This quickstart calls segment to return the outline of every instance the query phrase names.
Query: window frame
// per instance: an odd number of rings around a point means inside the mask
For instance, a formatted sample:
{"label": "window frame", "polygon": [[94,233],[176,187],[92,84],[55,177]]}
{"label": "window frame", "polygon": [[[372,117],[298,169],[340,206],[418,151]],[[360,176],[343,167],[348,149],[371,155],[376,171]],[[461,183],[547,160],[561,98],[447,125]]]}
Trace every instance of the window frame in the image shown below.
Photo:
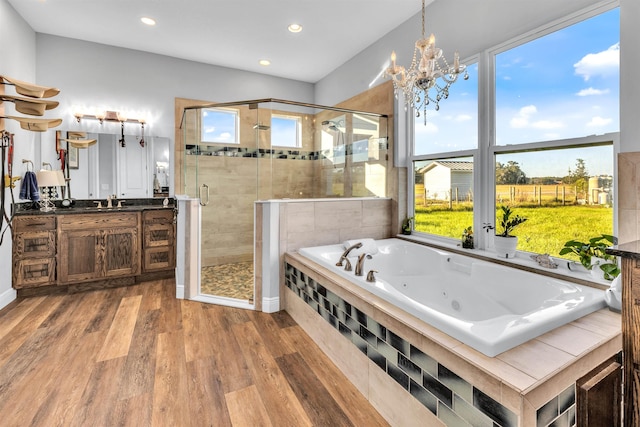
{"label": "window frame", "polygon": [[[203,144],[219,144],[223,145],[225,144],[240,145],[240,112],[238,109],[219,107],[208,107],[201,109],[200,120],[200,142]],[[207,111],[214,111],[218,113],[222,113],[231,114],[234,116],[234,141],[208,141],[203,138],[204,134],[203,121],[203,114]]]}
{"label": "window frame", "polygon": [[272,144],[273,147],[292,148],[302,148],[302,117],[294,115],[290,115],[280,114],[275,113],[271,115],[271,119],[273,122],[273,118],[284,120],[290,120],[295,122],[295,130],[296,138],[295,145],[288,145]]}
{"label": "window frame", "polygon": [[[531,151],[586,147],[613,143],[613,225],[614,235],[618,234],[618,192],[617,157],[620,150],[620,131],[616,132],[565,139],[503,145],[496,145],[496,55],[598,15],[620,7],[618,0],[587,8],[541,26],[467,58],[462,62],[466,64],[478,62],[478,145],[476,149],[471,149],[420,155],[415,154],[414,110],[405,108],[404,119],[406,129],[407,153],[405,166],[407,167],[407,217],[415,215],[415,176],[414,163],[418,161],[465,157],[472,157],[474,166],[473,186],[475,195],[473,209],[473,217],[474,241],[477,249],[486,250],[490,247],[487,233],[480,232],[484,223],[495,225],[495,155]],[[461,240],[413,230],[419,237],[447,245],[456,245]],[[396,101],[396,111],[402,111],[403,99],[400,95]]]}

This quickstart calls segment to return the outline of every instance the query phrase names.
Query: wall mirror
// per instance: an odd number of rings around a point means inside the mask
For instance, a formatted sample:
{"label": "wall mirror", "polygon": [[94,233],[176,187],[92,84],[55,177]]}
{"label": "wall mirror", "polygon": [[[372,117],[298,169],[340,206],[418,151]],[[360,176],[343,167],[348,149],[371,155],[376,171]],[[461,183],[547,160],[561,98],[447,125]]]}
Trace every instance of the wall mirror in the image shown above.
{"label": "wall mirror", "polygon": [[[73,132],[58,131],[58,144],[63,148],[68,148],[68,169],[70,197],[74,199],[103,199],[115,195],[116,199],[166,197],[174,195],[171,176],[173,166],[170,154],[173,150],[171,139],[164,137],[144,136],[144,147],[140,143],[140,135],[124,135],[124,148],[121,143],[122,138],[120,134],[86,132],[84,139],[95,139],[96,143],[85,148],[74,148],[65,141]],[[51,130],[44,133],[41,142],[41,161],[50,163],[53,169],[60,169],[62,164],[56,149],[56,131]]]}

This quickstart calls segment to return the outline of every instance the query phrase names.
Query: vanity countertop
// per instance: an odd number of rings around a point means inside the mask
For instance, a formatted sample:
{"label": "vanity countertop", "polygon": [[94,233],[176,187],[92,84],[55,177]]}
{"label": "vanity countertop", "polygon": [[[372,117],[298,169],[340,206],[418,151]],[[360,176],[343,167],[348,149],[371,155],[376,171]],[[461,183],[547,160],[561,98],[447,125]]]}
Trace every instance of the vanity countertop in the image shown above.
{"label": "vanity countertop", "polygon": [[[61,201],[55,201],[56,209],[51,211],[41,211],[33,202],[15,204],[15,209],[14,216],[33,215],[51,215],[90,214],[128,212],[134,212],[150,210],[166,210],[170,209],[175,210],[177,207],[173,198],[169,198],[169,205],[163,206],[163,199],[159,198],[156,199],[121,199],[123,206],[119,208],[115,207],[110,208],[104,207],[107,201],[101,200],[103,207],[99,209],[96,205],[97,200],[74,200],[72,206],[68,207],[62,206]],[[117,206],[117,200],[114,204]]]}

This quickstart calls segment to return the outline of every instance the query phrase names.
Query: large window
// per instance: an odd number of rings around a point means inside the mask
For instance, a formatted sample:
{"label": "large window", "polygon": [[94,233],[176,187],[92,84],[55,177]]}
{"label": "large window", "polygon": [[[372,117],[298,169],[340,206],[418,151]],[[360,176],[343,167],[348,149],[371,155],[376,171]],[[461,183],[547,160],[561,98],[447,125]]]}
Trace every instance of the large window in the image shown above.
{"label": "large window", "polygon": [[[462,86],[441,104],[439,112],[427,112],[427,126],[423,117],[415,117],[415,137],[412,161],[414,180],[410,189],[413,196],[416,231],[460,240],[463,231],[472,224],[476,232],[485,224],[496,225],[495,213],[501,205],[507,205],[529,220],[514,232],[519,238],[518,250],[557,255],[565,242],[572,239],[585,240],[598,235],[613,233],[614,151],[619,129],[619,12],[618,8],[588,15],[538,31],[533,36],[516,40],[482,56],[479,65],[469,65],[471,79],[463,84],[475,85],[475,90]],[[478,102],[490,109],[479,122],[477,111]],[[482,249],[490,248],[490,239],[479,239]],[[493,84],[484,85],[491,80],[482,76],[485,72],[494,77]],[[456,118],[468,118],[469,127]],[[478,93],[489,94],[487,99],[478,98]],[[471,109],[471,98],[477,103],[475,109]]]}
{"label": "large window", "polygon": [[438,112],[431,106],[425,111],[417,111],[414,120],[415,139],[414,150],[414,155],[427,155],[442,152],[449,152],[477,148],[478,144],[478,65],[475,63],[468,66],[469,80],[464,80],[461,75],[456,83],[452,85],[449,91],[449,97],[442,101]]}
{"label": "large window", "polygon": [[206,108],[202,109],[201,120],[201,138],[202,142],[224,143],[231,143],[235,144],[239,143],[238,120],[238,110],[215,108]]}
{"label": "large window", "polygon": [[496,144],[501,145],[572,138],[619,131],[619,12],[617,8],[501,52],[495,55],[496,121]]}
{"label": "large window", "polygon": [[288,147],[301,147],[301,134],[300,117],[290,116],[283,116],[274,114],[271,118],[271,138],[273,146]]}

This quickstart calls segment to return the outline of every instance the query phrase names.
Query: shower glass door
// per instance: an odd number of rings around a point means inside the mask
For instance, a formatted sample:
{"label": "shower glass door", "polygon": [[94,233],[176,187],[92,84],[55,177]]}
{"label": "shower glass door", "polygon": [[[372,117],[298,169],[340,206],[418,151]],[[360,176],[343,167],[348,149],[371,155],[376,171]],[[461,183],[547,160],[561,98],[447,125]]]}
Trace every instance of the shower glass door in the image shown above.
{"label": "shower glass door", "polygon": [[257,158],[252,155],[256,150],[257,142],[254,124],[258,123],[258,110],[245,105],[226,105],[228,106],[186,110],[184,127],[185,155],[185,185],[188,196],[200,199],[200,277],[197,295],[191,298],[201,301],[253,309],[254,303],[254,223],[254,203],[258,198],[259,167]]}

